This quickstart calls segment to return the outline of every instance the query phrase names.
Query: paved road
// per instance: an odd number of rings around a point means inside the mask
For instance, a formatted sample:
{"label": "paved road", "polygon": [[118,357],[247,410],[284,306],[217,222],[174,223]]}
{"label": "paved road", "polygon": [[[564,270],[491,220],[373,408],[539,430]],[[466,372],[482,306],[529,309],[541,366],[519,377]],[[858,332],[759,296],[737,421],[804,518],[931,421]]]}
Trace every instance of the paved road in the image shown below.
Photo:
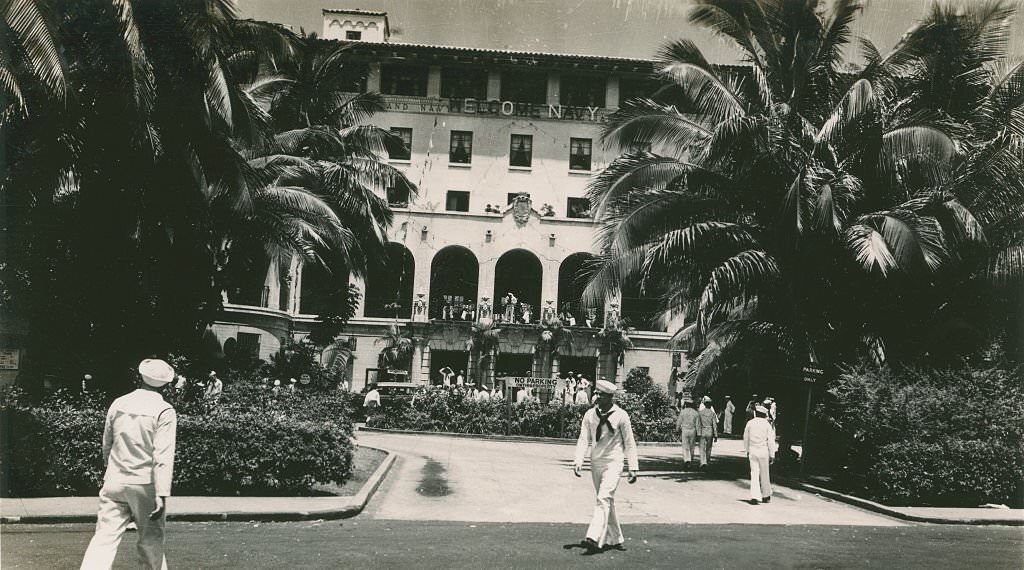
{"label": "paved road", "polygon": [[[244,523],[170,523],[168,530],[168,558],[171,569],[237,568],[242,569],[336,569],[563,568],[869,568],[986,569],[1021,568],[1022,529],[1009,527],[973,527],[934,525],[909,525],[898,528],[824,525],[696,525],[634,524],[629,527],[628,552],[583,556],[581,550],[567,547],[578,541],[582,526],[562,523],[488,523],[375,520],[360,517],[343,521],[262,524]],[[91,525],[18,525],[3,527],[2,564],[4,570],[72,570],[77,568],[92,531]],[[136,568],[133,535],[122,544],[115,566],[117,570]]]}
{"label": "paved road", "polygon": [[[573,446],[544,443],[523,443],[430,436],[358,432],[359,443],[387,448],[400,455],[380,493],[372,500],[365,515],[378,519],[501,522],[587,522],[593,502],[593,488],[588,472],[579,480],[571,474]],[[752,506],[743,501],[748,498],[748,480],[742,474],[742,444],[735,440],[719,440],[709,473],[684,472],[677,447],[640,447],[641,475],[636,485],[621,484],[616,497],[619,516],[625,525],[640,523],[769,524],[900,526],[902,522],[798,490],[778,486],[772,504]]]}

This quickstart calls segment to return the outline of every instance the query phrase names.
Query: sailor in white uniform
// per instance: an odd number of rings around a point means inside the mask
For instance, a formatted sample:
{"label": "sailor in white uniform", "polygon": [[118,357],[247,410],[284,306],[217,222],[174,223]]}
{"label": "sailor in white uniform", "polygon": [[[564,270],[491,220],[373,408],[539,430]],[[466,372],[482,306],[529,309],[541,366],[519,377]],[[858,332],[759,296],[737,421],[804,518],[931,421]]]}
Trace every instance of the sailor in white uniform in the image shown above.
{"label": "sailor in white uniform", "polygon": [[580,434],[576,447],[574,462],[574,474],[579,477],[588,446],[590,450],[592,479],[596,492],[596,503],[592,519],[582,544],[589,551],[608,549],[625,550],[624,539],[615,511],[614,496],[621,475],[624,459],[628,460],[628,483],[634,483],[637,477],[638,463],[635,439],[628,414],[612,402],[617,385],[600,379],[595,386],[598,396],[597,405],[586,412],[582,420]]}

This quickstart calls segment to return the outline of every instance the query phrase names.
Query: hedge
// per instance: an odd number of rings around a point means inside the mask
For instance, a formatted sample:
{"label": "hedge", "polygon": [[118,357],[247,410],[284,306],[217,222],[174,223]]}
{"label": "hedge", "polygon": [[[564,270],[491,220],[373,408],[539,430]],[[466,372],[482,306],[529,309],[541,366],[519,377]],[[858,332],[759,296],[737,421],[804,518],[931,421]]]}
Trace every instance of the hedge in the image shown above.
{"label": "hedge", "polygon": [[[507,407],[505,400],[475,400],[458,391],[440,387],[432,387],[421,391],[409,399],[386,399],[379,408],[367,418],[368,427],[421,431],[492,435],[505,434],[513,435],[578,438],[581,420],[589,405],[562,405],[559,401],[546,404],[534,401],[514,403]],[[620,393],[616,396],[616,403],[629,413],[636,438],[642,441],[673,441],[677,439],[674,430],[675,416],[668,397],[658,387],[652,386],[646,394]]]}
{"label": "hedge", "polygon": [[993,365],[982,368],[966,366],[949,369],[886,368],[878,369],[866,365],[845,370],[831,383],[815,411],[816,422],[808,457],[815,472],[831,476],[836,483],[849,490],[892,505],[973,506],[991,502],[1024,507],[1024,421],[1024,391],[1019,370]]}
{"label": "hedge", "polygon": [[[310,494],[313,484],[325,482],[343,483],[351,473],[353,456],[352,427],[349,414],[351,395],[337,393],[309,392],[284,393],[275,397],[258,385],[229,385],[217,403],[178,402],[178,427],[173,490],[175,494],[251,495]],[[106,405],[101,398],[59,395],[33,406],[15,398],[3,398],[0,420],[8,436],[3,462],[9,475],[6,493],[11,496],[93,495],[98,491],[103,475],[101,442]]]}

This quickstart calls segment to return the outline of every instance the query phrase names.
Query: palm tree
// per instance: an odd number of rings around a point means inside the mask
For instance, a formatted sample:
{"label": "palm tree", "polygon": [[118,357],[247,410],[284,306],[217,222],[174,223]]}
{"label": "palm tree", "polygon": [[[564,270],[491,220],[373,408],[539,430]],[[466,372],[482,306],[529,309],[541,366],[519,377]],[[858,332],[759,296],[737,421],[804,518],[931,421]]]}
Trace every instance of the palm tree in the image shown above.
{"label": "palm tree", "polygon": [[[713,67],[691,41],[669,43],[658,55],[658,73],[667,84],[651,98],[628,101],[611,118],[605,132],[606,143],[628,149],[651,143],[660,152],[626,152],[593,180],[588,193],[597,215],[603,263],[586,289],[592,301],[637,276],[643,286],[660,285],[669,291],[665,312],[687,318],[675,337],[701,351],[687,376],[702,391],[730,365],[773,378],[791,377],[807,359],[832,365],[870,354],[909,359],[923,349],[905,341],[930,313],[938,277],[955,272],[978,234],[977,215],[941,190],[963,153],[946,126],[910,113],[897,113],[887,85],[875,79],[870,65],[862,78],[839,73],[840,53],[849,40],[849,25],[861,5],[855,0],[834,2],[828,16],[818,13],[816,3],[701,0],[689,17],[737,45],[750,65],[742,69]],[[988,194],[1003,196],[1002,204],[1020,204],[1020,187],[1005,180]]]}
{"label": "palm tree", "polygon": [[[105,379],[120,377],[124,364],[142,354],[177,348],[194,348],[220,302],[212,283],[215,264],[204,253],[209,220],[207,203],[221,196],[243,216],[251,205],[251,173],[236,149],[238,143],[256,144],[263,135],[266,117],[252,107],[226,64],[234,14],[232,2],[209,0],[169,3],[77,2],[52,4],[26,0],[2,4],[4,40],[0,66],[0,83],[8,97],[1,118],[8,151],[3,183],[5,203],[17,215],[12,233],[19,255],[11,261],[28,270],[32,280],[31,344],[38,363],[57,367],[65,354],[105,354],[97,368]],[[62,354],[48,357],[56,345]]]}
{"label": "palm tree", "polygon": [[396,369],[408,371],[412,358],[414,343],[413,339],[403,334],[400,323],[396,322],[388,326],[388,330],[376,343],[384,345],[378,357],[378,367],[384,370]]}
{"label": "palm tree", "polygon": [[[467,340],[465,346],[469,354],[469,370],[477,370],[476,376],[481,382],[485,380],[493,382],[494,378],[494,368],[496,364],[497,355],[500,350],[500,336],[501,330],[493,319],[481,319],[471,325],[470,336]],[[480,368],[486,362],[485,373],[481,373]]]}

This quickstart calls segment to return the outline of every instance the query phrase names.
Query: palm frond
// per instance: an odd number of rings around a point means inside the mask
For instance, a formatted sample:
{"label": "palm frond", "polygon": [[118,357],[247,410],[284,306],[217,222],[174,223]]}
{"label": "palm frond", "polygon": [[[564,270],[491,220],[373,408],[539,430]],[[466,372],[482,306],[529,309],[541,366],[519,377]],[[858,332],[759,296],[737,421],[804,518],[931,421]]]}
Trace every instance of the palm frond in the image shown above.
{"label": "palm frond", "polygon": [[633,148],[639,144],[663,145],[682,151],[710,136],[711,132],[706,126],[700,123],[699,117],[682,113],[673,106],[667,106],[649,99],[631,99],[609,116],[602,137],[605,142],[621,148]]}
{"label": "palm frond", "polygon": [[7,0],[3,5],[2,17],[17,40],[18,45],[25,55],[26,63],[35,77],[46,86],[53,98],[60,102],[64,101],[67,89],[65,71],[50,23],[40,10],[35,0]]}

